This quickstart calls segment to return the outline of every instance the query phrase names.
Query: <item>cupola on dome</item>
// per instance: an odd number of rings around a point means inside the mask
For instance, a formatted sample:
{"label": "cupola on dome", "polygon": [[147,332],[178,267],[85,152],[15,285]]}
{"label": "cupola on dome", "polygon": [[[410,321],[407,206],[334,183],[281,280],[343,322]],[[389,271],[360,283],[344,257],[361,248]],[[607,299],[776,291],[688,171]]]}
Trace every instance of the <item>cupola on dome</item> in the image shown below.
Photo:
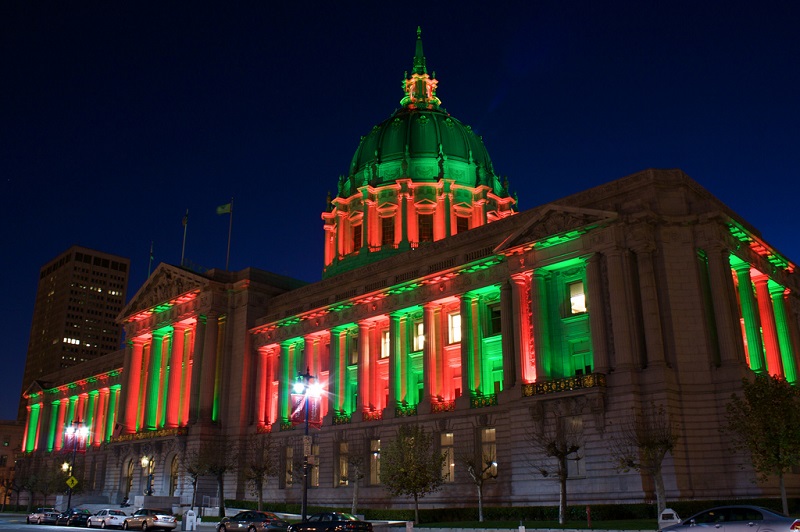
{"label": "cupola on dome", "polygon": [[340,177],[336,196],[323,216],[326,232],[325,277],[357,267],[397,252],[415,248],[423,243],[435,241],[496,220],[514,213],[515,200],[509,196],[507,183],[495,174],[490,158],[481,138],[468,126],[446,112],[436,94],[438,81],[427,73],[420,31],[418,27],[412,74],[405,76],[401,107],[362,138],[351,162],[348,175]]}

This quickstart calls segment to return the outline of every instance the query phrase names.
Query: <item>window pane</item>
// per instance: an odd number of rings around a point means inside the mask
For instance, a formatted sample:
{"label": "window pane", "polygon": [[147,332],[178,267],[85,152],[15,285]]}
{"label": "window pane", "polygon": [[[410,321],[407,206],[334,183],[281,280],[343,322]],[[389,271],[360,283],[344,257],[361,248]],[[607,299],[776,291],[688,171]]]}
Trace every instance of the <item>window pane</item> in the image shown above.
{"label": "window pane", "polygon": [[585,313],[587,311],[586,306],[584,288],[583,282],[579,281],[577,282],[569,283],[569,290],[571,314]]}
{"label": "window pane", "polygon": [[421,214],[418,216],[419,226],[419,242],[433,242],[433,214]]}
{"label": "window pane", "polygon": [[425,338],[424,333],[424,323],[421,321],[416,321],[413,325],[414,338],[413,339],[413,347],[414,351],[422,351],[424,347]]}
{"label": "window pane", "polygon": [[381,349],[380,358],[388,358],[390,354],[390,334],[388,329],[381,331]]}
{"label": "window pane", "polygon": [[448,315],[448,344],[457,343],[461,341],[461,317],[459,313],[452,313]]}

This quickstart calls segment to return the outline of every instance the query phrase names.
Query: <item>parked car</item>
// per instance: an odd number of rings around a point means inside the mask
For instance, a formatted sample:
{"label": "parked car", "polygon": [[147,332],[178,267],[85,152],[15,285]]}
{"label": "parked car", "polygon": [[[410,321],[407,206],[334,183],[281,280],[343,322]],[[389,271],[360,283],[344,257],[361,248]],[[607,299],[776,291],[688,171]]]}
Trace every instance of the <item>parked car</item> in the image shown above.
{"label": "parked car", "polygon": [[711,508],[692,516],[678,524],[665,527],[661,531],[678,532],[696,532],[702,528],[720,529],[720,532],[758,532],[758,530],[776,532],[795,532],[800,530],[800,520],[792,518],[762,507],[742,505],[744,506],[727,506]]}
{"label": "parked car", "polygon": [[289,523],[273,513],[264,511],[242,511],[232,517],[224,517],[218,525],[218,532],[232,532],[236,530],[252,532],[265,531],[286,531],[289,525]]}
{"label": "parked car", "polygon": [[288,532],[324,532],[345,531],[372,532],[373,528],[372,523],[360,520],[351,514],[339,512],[324,512],[310,515],[304,522],[292,524],[288,527]]}
{"label": "parked car", "polygon": [[55,524],[57,518],[59,513],[54,507],[40,507],[26,517],[26,522],[30,524],[34,523],[39,524]]}
{"label": "parked car", "polygon": [[55,522],[56,525],[77,526],[86,526],[88,518],[91,516],[91,512],[87,509],[77,508],[70,508],[58,515]]}
{"label": "parked car", "polygon": [[175,517],[167,511],[156,509],[141,508],[137,510],[130,516],[125,518],[122,525],[122,530],[137,529],[144,531],[154,528],[165,529],[176,529],[176,523]]}
{"label": "parked car", "polygon": [[126,512],[116,509],[103,509],[88,518],[86,525],[89,528],[95,527],[104,528],[122,528],[124,520],[127,516]]}

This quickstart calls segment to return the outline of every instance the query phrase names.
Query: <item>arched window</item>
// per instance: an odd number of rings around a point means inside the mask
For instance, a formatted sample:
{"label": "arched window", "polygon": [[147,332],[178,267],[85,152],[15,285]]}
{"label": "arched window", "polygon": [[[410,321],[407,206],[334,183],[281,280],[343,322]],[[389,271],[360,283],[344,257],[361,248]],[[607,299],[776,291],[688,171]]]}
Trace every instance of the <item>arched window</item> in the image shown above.
{"label": "arched window", "polygon": [[134,469],[134,461],[130,460],[128,463],[127,472],[125,479],[124,494],[124,498],[128,499],[132,488]]}
{"label": "arched window", "polygon": [[170,496],[174,496],[176,491],[178,487],[178,478],[179,464],[178,457],[179,456],[175,455],[172,460],[170,469],[169,486],[169,490],[168,492]]}

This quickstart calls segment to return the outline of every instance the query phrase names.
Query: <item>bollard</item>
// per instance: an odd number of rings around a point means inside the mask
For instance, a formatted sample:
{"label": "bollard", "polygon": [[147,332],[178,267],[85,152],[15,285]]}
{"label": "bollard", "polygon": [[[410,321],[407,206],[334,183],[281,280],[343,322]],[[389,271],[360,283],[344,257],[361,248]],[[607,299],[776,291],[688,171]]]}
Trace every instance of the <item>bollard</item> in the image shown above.
{"label": "bollard", "polygon": [[414,522],[412,521],[406,521],[406,532],[413,532],[414,528]]}
{"label": "bollard", "polygon": [[521,520],[518,528],[518,532],[525,532],[525,527],[522,521]]}

